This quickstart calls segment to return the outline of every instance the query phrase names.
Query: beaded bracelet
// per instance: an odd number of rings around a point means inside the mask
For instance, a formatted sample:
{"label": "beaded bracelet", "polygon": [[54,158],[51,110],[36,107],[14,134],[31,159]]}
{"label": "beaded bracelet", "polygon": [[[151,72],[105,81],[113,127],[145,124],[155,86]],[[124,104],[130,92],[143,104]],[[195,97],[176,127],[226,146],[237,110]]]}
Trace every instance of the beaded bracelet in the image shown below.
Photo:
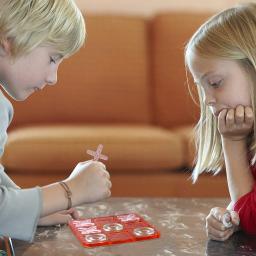
{"label": "beaded bracelet", "polygon": [[68,201],[68,206],[67,210],[71,208],[72,208],[72,201],[71,199],[72,193],[70,189],[67,184],[63,181],[60,181],[59,183],[63,188],[65,190]]}

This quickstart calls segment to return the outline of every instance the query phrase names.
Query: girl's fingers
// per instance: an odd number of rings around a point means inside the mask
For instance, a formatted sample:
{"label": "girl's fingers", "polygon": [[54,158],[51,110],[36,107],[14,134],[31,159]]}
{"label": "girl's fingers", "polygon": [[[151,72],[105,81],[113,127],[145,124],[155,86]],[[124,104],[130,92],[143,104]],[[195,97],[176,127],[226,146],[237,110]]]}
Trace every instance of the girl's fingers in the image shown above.
{"label": "girl's fingers", "polygon": [[234,117],[235,113],[234,109],[230,109],[227,111],[226,118],[226,127],[229,128],[233,127],[235,122],[235,118]]}
{"label": "girl's fingers", "polygon": [[253,123],[253,111],[251,107],[245,107],[245,123],[249,125],[252,125]]}
{"label": "girl's fingers", "polygon": [[217,239],[223,241],[225,240],[233,234],[233,228],[225,230],[226,231],[221,231],[217,230],[212,227],[209,227],[207,230],[207,236],[210,238],[211,237],[215,238],[215,240]]}
{"label": "girl's fingers", "polygon": [[218,126],[219,130],[223,130],[225,128],[226,124],[226,115],[228,110],[226,109],[224,109],[219,113],[218,118]]}
{"label": "girl's fingers", "polygon": [[237,226],[239,226],[240,222],[240,219],[238,213],[232,210],[230,212],[231,219],[233,224]]}
{"label": "girl's fingers", "polygon": [[210,216],[212,215],[219,223],[223,223],[221,221],[223,216],[227,211],[225,208],[215,207],[213,208],[212,208],[210,212]]}
{"label": "girl's fingers", "polygon": [[243,106],[241,105],[239,105],[235,110],[235,123],[239,125],[243,124],[245,120],[245,110]]}
{"label": "girl's fingers", "polygon": [[221,236],[217,235],[218,236],[211,234],[208,235],[208,236],[211,240],[222,241],[226,241],[229,237],[230,239],[230,237],[233,233],[233,229],[229,230],[227,230],[229,231],[225,234]]}
{"label": "girl's fingers", "polygon": [[218,218],[211,216],[207,218],[206,227],[208,230],[210,226],[211,227],[215,229],[216,230],[220,231],[224,231],[226,229],[222,222],[219,220],[216,219]]}

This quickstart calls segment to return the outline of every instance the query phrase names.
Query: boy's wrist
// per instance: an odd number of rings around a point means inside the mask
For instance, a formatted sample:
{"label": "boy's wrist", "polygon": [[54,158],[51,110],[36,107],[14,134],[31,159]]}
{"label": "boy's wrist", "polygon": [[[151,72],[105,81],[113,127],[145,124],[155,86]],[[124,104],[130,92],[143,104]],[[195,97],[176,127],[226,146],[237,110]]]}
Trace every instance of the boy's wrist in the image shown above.
{"label": "boy's wrist", "polygon": [[59,182],[59,183],[61,187],[65,190],[66,197],[68,201],[68,203],[67,210],[71,208],[72,208],[72,193],[70,189],[70,188],[66,182],[62,181]]}

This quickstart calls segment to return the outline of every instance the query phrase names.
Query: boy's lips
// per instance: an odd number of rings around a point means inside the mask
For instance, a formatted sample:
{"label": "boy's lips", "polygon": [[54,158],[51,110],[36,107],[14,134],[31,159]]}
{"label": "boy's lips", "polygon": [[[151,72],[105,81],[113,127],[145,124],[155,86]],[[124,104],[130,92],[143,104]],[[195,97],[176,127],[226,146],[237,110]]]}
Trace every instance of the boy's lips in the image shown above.
{"label": "boy's lips", "polygon": [[43,90],[44,86],[40,87],[34,87],[35,92],[36,91]]}

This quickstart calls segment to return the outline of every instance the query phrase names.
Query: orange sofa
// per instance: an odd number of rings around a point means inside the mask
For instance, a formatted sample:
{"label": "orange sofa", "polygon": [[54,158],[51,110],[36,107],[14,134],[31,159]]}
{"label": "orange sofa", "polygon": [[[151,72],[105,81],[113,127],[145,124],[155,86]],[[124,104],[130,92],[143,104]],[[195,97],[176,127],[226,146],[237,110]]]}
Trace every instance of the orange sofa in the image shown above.
{"label": "orange sofa", "polygon": [[190,143],[192,136],[192,127],[198,117],[199,108],[193,103],[187,89],[183,53],[185,43],[196,29],[209,15],[177,12],[158,14],[151,18],[111,15],[86,15],[87,31],[87,40],[84,48],[60,66],[58,84],[34,95],[25,102],[13,102],[15,113],[13,122],[9,130],[9,136],[4,155],[1,160],[8,174],[20,185],[26,187],[45,184],[62,179],[68,175],[78,162],[91,159],[86,153],[86,149],[95,149],[101,142],[104,146],[103,153],[109,156],[107,164],[113,183],[113,195],[118,196],[218,196],[227,194],[224,176],[219,176],[212,182],[212,178],[205,174],[197,185],[192,185],[189,179],[190,173],[185,171],[190,167],[194,156],[194,150]]}

